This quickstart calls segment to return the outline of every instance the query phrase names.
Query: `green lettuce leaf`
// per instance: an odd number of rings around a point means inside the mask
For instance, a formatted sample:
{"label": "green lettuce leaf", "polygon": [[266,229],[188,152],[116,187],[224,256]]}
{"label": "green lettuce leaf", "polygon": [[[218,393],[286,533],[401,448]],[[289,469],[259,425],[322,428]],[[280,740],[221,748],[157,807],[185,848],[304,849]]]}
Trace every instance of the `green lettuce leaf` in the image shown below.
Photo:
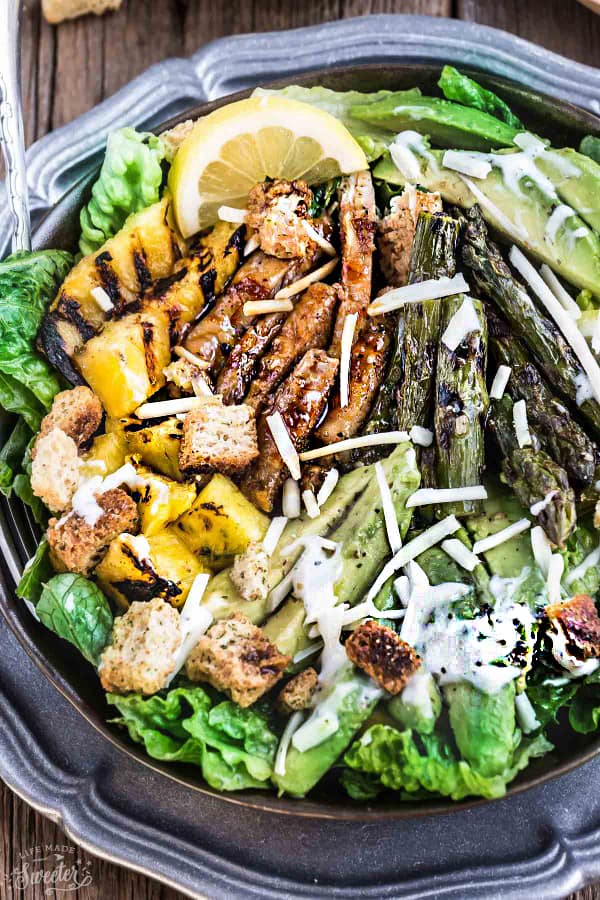
{"label": "green lettuce leaf", "polygon": [[12,491],[25,505],[29,506],[36,522],[41,526],[46,527],[48,520],[48,512],[41,499],[34,494],[31,485],[31,471],[32,467],[31,450],[35,438],[32,438],[27,447],[21,465],[21,470],[14,478],[12,486]]}
{"label": "green lettuce leaf", "polygon": [[53,568],[49,556],[48,541],[44,538],[40,543],[33,558],[28,561],[16,590],[17,597],[27,600],[36,605],[40,599],[45,583],[51,579],[53,574]]}
{"label": "green lettuce leaf", "polygon": [[591,674],[578,682],[579,689],[569,709],[569,723],[576,732],[586,734],[597,730],[600,720],[600,668]]}
{"label": "green lettuce leaf", "polygon": [[[598,545],[598,540],[591,529],[579,522],[574,532],[568,539],[564,550],[560,551],[564,561],[564,577],[567,578],[572,570],[578,566]],[[596,566],[589,566],[586,572],[580,577],[568,583],[570,594],[574,595],[582,593],[588,594],[592,597],[597,594],[600,588],[600,569]]]}
{"label": "green lettuce leaf", "polygon": [[580,141],[579,152],[595,161],[596,163],[600,164],[600,138],[592,135],[587,135]]}
{"label": "green lettuce leaf", "polygon": [[10,434],[0,451],[0,492],[9,497],[12,490],[15,477],[21,469],[24,455],[32,436],[31,430],[24,419],[19,419]]}
{"label": "green lettuce leaf", "polygon": [[490,114],[514,128],[524,128],[523,124],[506,103],[492,91],[484,88],[475,81],[447,64],[443,68],[438,84],[446,99],[458,102],[465,106],[477,109]]}
{"label": "green lettuce leaf", "polygon": [[372,779],[376,775],[382,787],[400,792],[401,799],[419,798],[424,790],[429,794],[445,796],[457,801],[473,795],[490,799],[503,796],[506,786],[532,758],[544,755],[553,747],[542,735],[521,743],[511,758],[510,764],[500,775],[486,776],[476,771],[466,762],[457,758],[448,742],[438,734],[424,734],[417,736],[410,731],[398,731],[387,725],[374,725],[350,747],[343,759],[349,768],[372,776],[368,781],[353,782],[364,790],[375,790],[377,786]]}
{"label": "green lettuce leaf", "polygon": [[161,164],[164,158],[164,148],[161,139],[149,133],[141,133],[132,128],[122,128],[112,133],[108,139],[104,161],[98,179],[93,186],[90,202],[82,209],[80,216],[81,235],[79,245],[82,254],[86,255],[95,251],[120,230],[128,216],[158,201],[163,177]]}
{"label": "green lettuce leaf", "polygon": [[579,689],[576,681],[566,679],[553,675],[537,683],[527,685],[527,696],[534,708],[536,716],[542,727],[557,722],[560,709],[570,704]]}
{"label": "green lettuce leaf", "polygon": [[109,694],[106,700],[117,707],[122,717],[114,722],[126,727],[132,740],[143,745],[150,756],[158,760],[185,762],[200,766],[205,780],[214,788],[224,791],[268,787],[278,741],[265,712],[260,709],[242,709],[230,701],[213,702],[210,695],[202,687],[194,685],[172,688],[166,695],[144,698],[137,695],[120,696]]}
{"label": "green lettuce leaf", "polygon": [[509,683],[493,694],[484,693],[467,682],[447,685],[444,689],[444,695],[449,707],[449,718],[458,749],[473,769],[485,776],[491,777],[500,775],[508,767],[520,735],[515,726],[515,689],[514,682]]}
{"label": "green lettuce leaf", "polygon": [[43,587],[36,609],[41,622],[52,631],[75,646],[90,663],[97,666],[101,652],[109,641],[113,623],[113,617],[108,601],[96,585],[81,575],[67,573],[53,576]]}

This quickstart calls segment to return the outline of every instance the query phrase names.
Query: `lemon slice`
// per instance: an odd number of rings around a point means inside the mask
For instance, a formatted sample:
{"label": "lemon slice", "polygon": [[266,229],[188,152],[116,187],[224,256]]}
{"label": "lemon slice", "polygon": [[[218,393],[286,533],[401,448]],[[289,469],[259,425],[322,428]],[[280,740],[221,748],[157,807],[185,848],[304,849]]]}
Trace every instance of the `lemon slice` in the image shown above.
{"label": "lemon slice", "polygon": [[268,178],[302,179],[311,184],[317,184],[334,177],[367,168],[367,160],[361,148],[342,123],[329,113],[305,103],[276,96],[265,95],[234,102],[215,111],[197,122],[178,150],[169,174],[169,186],[173,199],[176,221],[183,236],[188,237],[216,222],[219,205],[244,208],[250,188]]}

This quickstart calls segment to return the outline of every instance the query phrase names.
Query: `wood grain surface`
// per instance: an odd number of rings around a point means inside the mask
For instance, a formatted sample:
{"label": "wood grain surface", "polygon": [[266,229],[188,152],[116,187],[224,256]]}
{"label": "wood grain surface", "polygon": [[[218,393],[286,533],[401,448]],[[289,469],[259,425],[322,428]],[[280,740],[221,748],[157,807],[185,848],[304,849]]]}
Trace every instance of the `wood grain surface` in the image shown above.
{"label": "wood grain surface", "polygon": [[[571,58],[594,66],[600,59],[600,18],[573,0],[239,0],[233,4],[219,0],[124,0],[120,12],[100,18],[88,17],[51,28],[43,19],[37,2],[26,0],[22,33],[22,75],[26,136],[29,143],[92,107],[155,62],[171,55],[189,55],[207,41],[230,34],[298,27],[341,18],[374,13],[414,13],[456,17],[505,29]],[[73,845],[60,828],[32,810],[0,783],[0,900],[54,900],[65,895],[47,884],[29,885],[23,890],[3,877],[22,867],[22,855],[41,845]],[[78,881],[88,883],[67,896],[83,900],[173,900],[181,895],[144,877],[96,859],[86,852],[78,851]],[[600,887],[589,887],[569,900],[600,900]]]}

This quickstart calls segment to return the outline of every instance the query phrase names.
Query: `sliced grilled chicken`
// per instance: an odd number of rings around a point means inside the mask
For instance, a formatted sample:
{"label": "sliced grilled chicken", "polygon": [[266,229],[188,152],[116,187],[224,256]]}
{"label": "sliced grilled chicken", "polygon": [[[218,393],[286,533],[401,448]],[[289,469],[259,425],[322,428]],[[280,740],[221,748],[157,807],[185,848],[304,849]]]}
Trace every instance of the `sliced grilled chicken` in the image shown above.
{"label": "sliced grilled chicken", "polygon": [[368,415],[385,373],[391,338],[391,324],[384,315],[368,318],[362,331],[352,349],[349,374],[348,406],[341,408],[339,393],[332,400],[329,411],[323,422],[316,431],[316,436],[322,443],[327,444],[348,438],[358,433]]}
{"label": "sliced grilled chicken", "polygon": [[[338,302],[340,290],[339,285],[332,286],[319,283],[310,286],[298,302],[291,313],[266,316],[248,329],[229,357],[219,379],[218,389],[223,395],[224,403],[241,402],[250,384],[246,402],[253,406],[258,413],[297,360],[310,349],[327,347],[331,333],[334,313]],[[268,344],[269,348],[260,361],[256,376],[251,382],[256,363]],[[265,339],[270,330],[270,339]]]}
{"label": "sliced grilled chicken", "polygon": [[289,471],[278,450],[267,422],[267,416],[279,411],[294,446],[299,453],[306,447],[309,437],[325,409],[329,393],[335,381],[339,364],[337,360],[327,355],[326,351],[313,349],[306,353],[277,391],[273,400],[260,417],[258,423],[258,438],[260,457],[250,466],[240,488],[254,504],[266,512],[271,512]]}
{"label": "sliced grilled chicken", "polygon": [[390,205],[390,213],[377,224],[377,247],[379,251],[380,268],[388,286],[397,287],[406,284],[409,270],[411,250],[418,218],[421,211],[442,212],[443,207],[440,193],[428,193],[413,189],[412,191],[406,190],[398,197],[393,198]]}
{"label": "sliced grilled chicken", "polygon": [[375,249],[374,238],[376,223],[376,208],[374,191],[370,171],[366,170],[346,177],[342,181],[340,189],[340,211],[339,215],[342,261],[342,270],[341,279],[345,294],[338,311],[330,352],[332,356],[340,357],[342,331],[346,315],[353,313],[359,314],[355,335],[356,340],[366,320],[366,310],[371,298],[373,254]]}

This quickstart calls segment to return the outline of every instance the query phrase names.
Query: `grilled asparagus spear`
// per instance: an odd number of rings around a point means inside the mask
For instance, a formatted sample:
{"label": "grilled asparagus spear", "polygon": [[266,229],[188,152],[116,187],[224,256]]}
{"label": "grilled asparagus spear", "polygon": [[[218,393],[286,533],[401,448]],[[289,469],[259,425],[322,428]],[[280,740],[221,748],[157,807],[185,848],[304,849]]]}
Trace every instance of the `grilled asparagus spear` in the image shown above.
{"label": "grilled asparagus spear", "polygon": [[511,371],[507,389],[513,400],[524,399],[527,404],[529,421],[539,436],[544,448],[567,473],[570,479],[586,487],[593,481],[596,462],[597,448],[565,406],[552,392],[537,368],[530,360],[524,345],[512,334],[508,325],[489,307],[486,311],[488,321],[490,350],[497,363],[509,366]]}
{"label": "grilled asparagus spear", "polygon": [[519,447],[514,429],[512,400],[506,394],[501,400],[495,401],[488,419],[488,425],[497,442],[503,456],[502,469],[505,480],[511,487],[522,505],[527,508],[541,501],[548,501],[537,515],[537,520],[551,541],[562,547],[576,525],[575,495],[569,484],[567,474],[544,450],[540,449],[537,437],[532,433],[532,446]]}
{"label": "grilled asparagus spear", "polygon": [[504,261],[498,247],[488,240],[486,227],[478,207],[474,207],[458,215],[467,217],[468,223],[465,229],[462,250],[463,261],[470,271],[470,280],[475,283],[482,293],[492,299],[509,322],[517,336],[523,339],[533,354],[536,361],[552,385],[569,400],[577,404],[581,413],[593,428],[595,433],[600,435],[600,404],[593,398],[581,400],[581,385],[586,383],[586,375],[573,351],[553,321],[541,313],[525,289],[515,277]]}
{"label": "grilled asparagus spear", "polygon": [[[437,452],[437,483],[440,488],[453,488],[480,484],[484,467],[484,435],[483,424],[488,405],[488,397],[485,379],[487,344],[487,325],[481,302],[473,298],[472,302],[480,328],[470,332],[453,352],[440,341],[437,359],[436,394],[434,418]],[[480,504],[476,501],[464,501],[454,504],[444,504],[440,514],[470,515],[479,512]],[[444,329],[463,304],[464,297],[458,296],[447,299],[443,306],[441,328]]]}

